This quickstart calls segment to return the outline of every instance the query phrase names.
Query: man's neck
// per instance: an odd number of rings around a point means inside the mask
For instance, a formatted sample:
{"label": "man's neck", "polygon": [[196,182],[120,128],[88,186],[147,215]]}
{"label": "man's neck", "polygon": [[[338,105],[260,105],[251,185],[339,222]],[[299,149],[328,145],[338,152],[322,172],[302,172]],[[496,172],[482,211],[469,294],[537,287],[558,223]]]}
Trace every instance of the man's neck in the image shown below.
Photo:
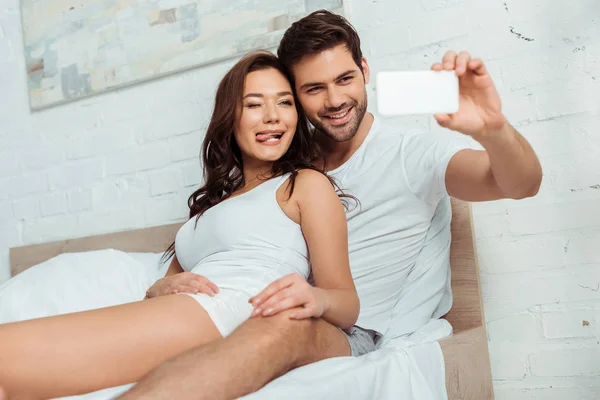
{"label": "man's neck", "polygon": [[326,138],[322,144],[327,171],[333,170],[339,167],[349,160],[362,144],[368,135],[373,123],[374,119],[373,115],[367,111],[360,124],[357,133],[352,139],[344,142],[336,142]]}

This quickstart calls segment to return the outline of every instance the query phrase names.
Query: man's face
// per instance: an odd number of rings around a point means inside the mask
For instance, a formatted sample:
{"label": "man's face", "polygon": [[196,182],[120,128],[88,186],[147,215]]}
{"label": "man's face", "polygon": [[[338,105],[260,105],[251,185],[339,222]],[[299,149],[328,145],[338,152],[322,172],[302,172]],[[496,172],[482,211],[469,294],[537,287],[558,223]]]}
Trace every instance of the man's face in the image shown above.
{"label": "man's face", "polygon": [[357,65],[345,45],[339,45],[333,48],[303,58],[292,67],[297,94],[303,108],[310,122],[332,140],[338,142],[342,142],[352,139],[356,134],[367,109],[367,100],[366,85],[369,81],[369,69],[366,59],[362,59],[363,73]]}

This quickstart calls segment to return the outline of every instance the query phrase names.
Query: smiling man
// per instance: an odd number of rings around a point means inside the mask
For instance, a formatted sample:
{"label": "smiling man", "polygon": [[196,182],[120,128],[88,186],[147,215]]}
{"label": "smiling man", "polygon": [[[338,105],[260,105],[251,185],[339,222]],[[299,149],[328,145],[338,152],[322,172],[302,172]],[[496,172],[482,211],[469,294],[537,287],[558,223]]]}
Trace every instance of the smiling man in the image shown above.
{"label": "smiling man", "polygon": [[[294,23],[283,36],[278,55],[290,74],[299,100],[316,131],[323,153],[320,162],[345,191],[359,199],[360,207],[348,212],[350,264],[361,303],[360,315],[355,328],[343,331],[320,319],[298,321],[289,319],[287,313],[250,319],[228,337],[188,352],[155,370],[122,398],[167,399],[234,398],[258,389],[271,380],[296,367],[327,358],[362,354],[376,348],[380,337],[393,330],[395,336],[412,334],[432,319],[442,317],[452,307],[449,280],[450,196],[467,201],[486,201],[504,198],[518,199],[536,195],[542,178],[540,163],[530,145],[509,123],[502,112],[500,99],[484,63],[465,52],[448,52],[431,69],[456,71],[460,86],[460,107],[456,114],[434,116],[441,126],[471,137],[484,146],[482,151],[468,149],[460,135],[448,131],[422,134],[405,133],[400,126],[386,126],[367,111],[366,85],[370,79],[370,68],[361,51],[359,38],[353,27],[342,17],[326,11],[318,11]],[[277,296],[271,293],[257,296]]]}

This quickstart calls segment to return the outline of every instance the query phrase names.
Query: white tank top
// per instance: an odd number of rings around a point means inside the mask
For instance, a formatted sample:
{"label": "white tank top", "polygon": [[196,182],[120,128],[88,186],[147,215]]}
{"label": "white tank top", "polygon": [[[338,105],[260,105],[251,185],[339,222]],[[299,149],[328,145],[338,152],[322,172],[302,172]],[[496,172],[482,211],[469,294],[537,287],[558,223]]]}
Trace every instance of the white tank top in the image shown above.
{"label": "white tank top", "polygon": [[288,179],[289,173],[266,181],[250,191],[226,200],[207,210],[198,220],[196,226],[196,217],[192,218],[181,227],[176,236],[175,245],[176,255],[183,269],[202,275],[221,288],[244,290],[252,295],[256,294],[270,283],[287,274],[296,273],[307,280],[310,270],[307,246],[299,224],[290,219],[279,206],[276,197],[277,190]]}

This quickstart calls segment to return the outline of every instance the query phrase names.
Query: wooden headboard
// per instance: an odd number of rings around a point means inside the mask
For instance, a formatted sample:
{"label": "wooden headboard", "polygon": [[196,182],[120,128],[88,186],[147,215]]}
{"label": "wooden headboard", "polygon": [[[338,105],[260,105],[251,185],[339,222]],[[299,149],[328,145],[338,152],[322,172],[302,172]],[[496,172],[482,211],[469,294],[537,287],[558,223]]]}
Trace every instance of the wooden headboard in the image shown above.
{"label": "wooden headboard", "polygon": [[[472,219],[470,207],[467,203],[453,199],[452,204],[453,211],[452,230],[451,265],[452,273],[453,307],[446,317],[454,328],[455,333],[482,326],[484,320],[483,315],[479,279],[479,271],[477,265],[473,237]],[[14,276],[28,268],[62,253],[86,251],[110,248],[128,252],[162,252],[173,242],[177,231],[183,223],[176,223],[168,225],[87,237],[19,247],[10,249],[11,274]]]}
{"label": "wooden headboard", "polygon": [[453,307],[445,317],[452,325],[456,333],[480,327],[485,324],[480,282],[478,261],[474,237],[474,230],[472,220],[472,212],[469,203],[452,199],[453,216],[451,225],[452,239],[450,260],[453,298]]}

